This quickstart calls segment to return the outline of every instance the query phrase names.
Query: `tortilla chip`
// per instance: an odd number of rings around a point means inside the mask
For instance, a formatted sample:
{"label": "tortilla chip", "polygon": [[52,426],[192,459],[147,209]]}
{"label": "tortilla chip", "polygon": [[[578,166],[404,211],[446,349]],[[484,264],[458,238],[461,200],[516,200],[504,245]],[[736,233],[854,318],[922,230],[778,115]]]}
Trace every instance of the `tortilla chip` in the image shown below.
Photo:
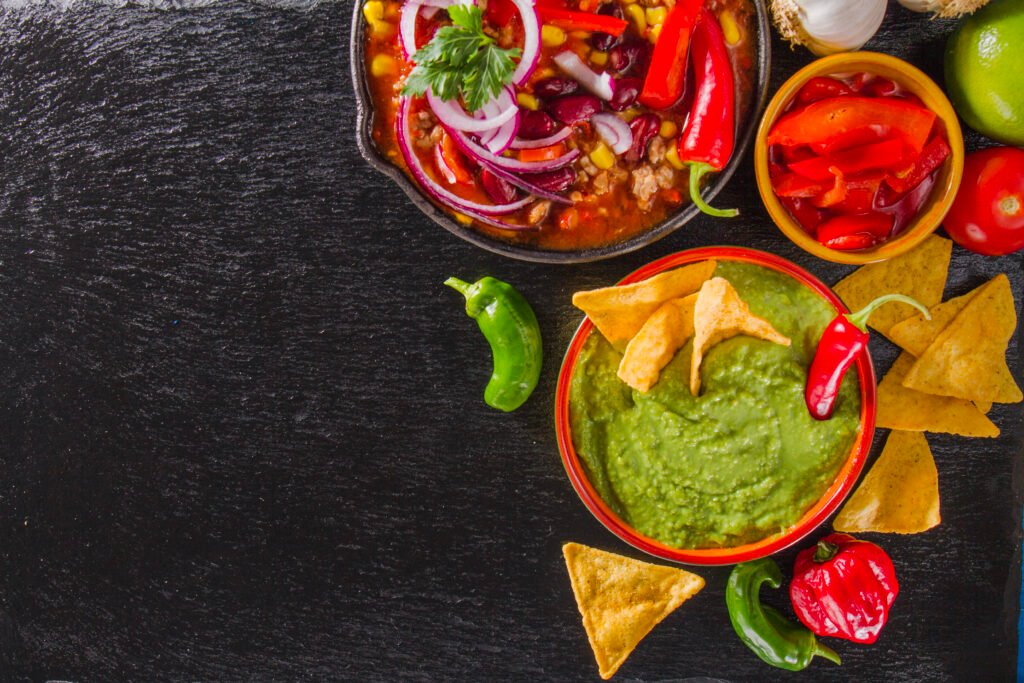
{"label": "tortilla chip", "polygon": [[628,343],[617,373],[619,378],[632,388],[645,393],[657,383],[661,371],[694,333],[693,314],[697,294],[692,294],[684,298],[671,300],[662,305],[647,321],[641,329]]}
{"label": "tortilla chip", "polygon": [[997,437],[1000,430],[972,402],[957,398],[927,394],[904,387],[902,381],[916,360],[908,353],[903,352],[878,386],[877,399],[876,426],[900,430],[948,433],[971,437]]}
{"label": "tortilla chip", "polygon": [[600,676],[606,680],[614,674],[641,640],[659,623],[683,603],[703,588],[704,580],[698,576],[680,569],[651,564],[574,543],[565,543],[563,551],[573,590],[588,638],[598,664]]}
{"label": "tortilla chip", "polygon": [[700,367],[704,353],[711,347],[729,338],[742,334],[766,340],[790,347],[791,340],[775,330],[769,322],[752,314],[746,304],[727,280],[717,277],[705,282],[700,289],[694,309],[694,341],[691,365],[690,390],[693,395],[698,395],[700,390]]}
{"label": "tortilla chip", "polygon": [[1016,314],[1009,279],[1000,274],[983,286],[935,339],[909,370],[903,382],[903,386],[923,392],[984,402],[1011,403],[1020,402],[1024,397],[1008,368],[1005,357],[1006,349],[1016,327]]}
{"label": "tortilla chip", "polygon": [[935,338],[940,334],[981,288],[978,288],[962,296],[951,299],[930,308],[931,320],[926,320],[920,313],[898,323],[889,330],[889,338],[896,344],[916,357],[922,355]]}
{"label": "tortilla chip", "polygon": [[[941,302],[949,266],[952,244],[950,240],[932,235],[912,251],[884,262],[863,266],[835,285],[833,290],[852,311],[857,311],[879,296],[890,293],[899,293],[912,297],[930,309]],[[897,323],[910,317],[916,313],[916,309],[906,304],[892,301],[882,306],[870,316],[868,325],[888,337],[890,328]]]}
{"label": "tortilla chip", "polygon": [[989,401],[973,401],[974,404],[980,412],[987,415],[991,410],[993,403]]}
{"label": "tortilla chip", "polygon": [[572,304],[583,311],[612,346],[621,352],[655,311],[669,300],[683,297],[698,291],[702,283],[711,277],[717,265],[716,261],[711,260],[693,264],[661,273],[641,282],[622,286],[616,286],[574,293]]}
{"label": "tortilla chip", "polygon": [[923,532],[940,524],[939,495],[936,466],[925,436],[921,432],[892,431],[879,458],[834,520],[833,527],[836,531],[853,533],[872,532],[909,534]]}

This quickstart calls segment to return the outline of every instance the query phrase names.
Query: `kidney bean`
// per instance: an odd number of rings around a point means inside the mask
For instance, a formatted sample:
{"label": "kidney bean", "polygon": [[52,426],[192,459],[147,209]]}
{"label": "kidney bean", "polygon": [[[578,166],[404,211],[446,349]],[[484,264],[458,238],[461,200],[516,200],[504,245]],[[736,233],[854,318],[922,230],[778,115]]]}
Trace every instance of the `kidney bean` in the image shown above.
{"label": "kidney bean", "polygon": [[642,87],[642,81],[637,78],[627,78],[616,79],[612,98],[608,103],[609,107],[615,111],[623,111],[628,108],[635,102]]}
{"label": "kidney bean", "polygon": [[580,87],[579,83],[573,79],[560,77],[551,77],[537,82],[534,86],[534,94],[539,97],[545,99],[549,99],[557,97],[576,93]]}
{"label": "kidney bean", "polygon": [[[590,42],[592,47],[597,50],[606,52],[621,42],[621,36],[617,37],[603,32],[596,32],[591,35]],[[612,2],[603,5],[598,11],[598,14],[609,16],[613,16],[619,19],[623,18],[623,11],[617,2]]]}
{"label": "kidney bean", "polygon": [[560,169],[540,173],[530,174],[523,174],[523,179],[541,188],[550,192],[560,192],[565,190],[572,186],[576,181],[577,175],[576,171],[571,167],[564,167]]}
{"label": "kidney bean", "polygon": [[630,42],[621,44],[611,49],[608,56],[608,65],[610,69],[621,74],[633,71],[642,76],[646,71],[649,52],[647,44],[637,41]]}
{"label": "kidney bean", "polygon": [[569,125],[589,120],[591,116],[601,110],[601,102],[597,97],[587,94],[575,94],[561,97],[550,102],[547,107],[553,117],[564,124]]}
{"label": "kidney bean", "polygon": [[490,199],[497,204],[505,204],[510,203],[516,199],[517,195],[517,191],[515,187],[503,179],[496,176],[486,168],[482,168],[480,176],[481,185]]}
{"label": "kidney bean", "polygon": [[656,114],[648,113],[636,117],[630,123],[633,139],[630,149],[625,153],[624,157],[627,161],[636,162],[641,160],[646,153],[647,146],[660,129],[661,119]]}
{"label": "kidney bean", "polygon": [[520,138],[531,140],[544,138],[553,134],[558,130],[559,126],[548,114],[542,111],[524,110],[520,110],[520,125],[517,133]]}

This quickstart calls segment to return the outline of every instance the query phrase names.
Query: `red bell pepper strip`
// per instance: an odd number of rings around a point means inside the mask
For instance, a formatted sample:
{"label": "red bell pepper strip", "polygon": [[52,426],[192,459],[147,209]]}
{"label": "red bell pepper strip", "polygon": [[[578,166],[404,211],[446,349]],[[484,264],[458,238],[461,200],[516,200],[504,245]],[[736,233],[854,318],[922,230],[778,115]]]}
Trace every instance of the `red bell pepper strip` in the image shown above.
{"label": "red bell pepper strip", "polygon": [[627,21],[616,17],[589,12],[582,12],[563,9],[546,5],[537,5],[537,11],[542,23],[556,26],[569,30],[597,31],[609,34],[617,37],[622,35],[628,25]]}
{"label": "red bell pepper strip", "polygon": [[818,101],[779,120],[768,135],[767,141],[768,145],[829,144],[846,135],[855,134],[861,131],[888,131],[890,136],[896,136],[903,140],[915,155],[919,154],[928,140],[936,115],[928,109],[919,107],[900,98],[876,98],[853,96],[843,96]]}
{"label": "red bell pepper strip", "polygon": [[847,534],[833,533],[820,540],[817,546],[803,550],[797,555],[794,565],[794,575],[790,585],[790,597],[795,612],[801,622],[817,635],[838,637],[860,643],[874,643],[887,620],[889,611],[900,591],[893,563],[884,550],[872,543],[855,539]]}
{"label": "red bell pepper strip", "polygon": [[886,180],[887,184],[899,193],[905,193],[917,186],[940,166],[950,154],[951,150],[945,139],[940,135],[936,135],[925,147],[911,171],[905,177],[891,176]]}
{"label": "red bell pepper strip", "polygon": [[852,215],[840,214],[822,223],[817,229],[816,238],[826,247],[837,250],[850,250],[868,248],[887,239],[891,235],[895,220],[893,216],[881,213],[869,213],[860,215]]}
{"label": "red bell pepper strip", "polygon": [[837,168],[833,166],[829,169],[835,178],[832,187],[818,196],[813,200],[813,204],[820,208],[826,208],[831,207],[843,201],[847,197],[848,189],[844,174]]}
{"label": "red bell pepper strip", "polygon": [[516,6],[509,0],[488,0],[486,14],[489,22],[497,26],[506,26],[518,13]]}
{"label": "red bell pepper strip", "polygon": [[815,77],[808,80],[797,94],[796,99],[799,104],[806,105],[827,98],[854,94],[853,89],[842,81],[829,77]]}
{"label": "red bell pepper strip", "polygon": [[[689,185],[691,200],[704,213],[718,217],[733,217],[739,214],[736,209],[717,209],[707,204],[701,195],[701,179],[708,171],[722,171],[734,151],[735,131],[734,75],[723,33],[716,17],[703,7],[694,33],[690,51],[695,65],[696,87],[692,108],[678,143],[678,157],[689,166]],[[688,0],[682,0],[672,12],[689,3]]]}
{"label": "red bell pepper strip", "polygon": [[[893,293],[880,296],[855,313],[840,314],[833,319],[824,331],[818,343],[815,355],[808,373],[805,391],[805,399],[808,410],[815,419],[824,420],[831,416],[843,377],[860,352],[866,348],[869,338],[867,323],[869,316],[879,307],[889,302],[895,301],[908,304],[920,310],[926,318],[930,319],[929,310],[915,300],[905,295]],[[843,219],[871,218],[878,214],[870,214],[866,216],[843,216],[823,224],[819,229],[819,238],[822,231],[830,223]]]}
{"label": "red bell pepper strip", "polygon": [[827,180],[831,178],[830,167],[834,166],[847,175],[875,169],[894,169],[904,164],[903,144],[898,138],[839,152],[829,156],[817,157],[789,164],[789,170],[805,177],[817,180]]}
{"label": "red bell pepper strip", "polygon": [[818,227],[824,220],[825,215],[823,211],[813,206],[808,200],[801,198],[796,198],[780,197],[780,201],[787,210],[807,232],[813,235]]}
{"label": "red bell pepper strip", "polygon": [[785,172],[771,179],[773,192],[779,197],[794,198],[810,198],[817,197],[825,191],[827,185],[823,182],[807,178],[794,173]]}
{"label": "red bell pepper strip", "polygon": [[[667,109],[676,103],[683,93],[687,64],[687,55],[690,48],[691,36],[697,23],[703,0],[680,0],[668,13],[653,49],[648,70],[638,100],[643,104],[653,109]],[[694,61],[696,67],[699,71],[702,65],[699,60]]]}

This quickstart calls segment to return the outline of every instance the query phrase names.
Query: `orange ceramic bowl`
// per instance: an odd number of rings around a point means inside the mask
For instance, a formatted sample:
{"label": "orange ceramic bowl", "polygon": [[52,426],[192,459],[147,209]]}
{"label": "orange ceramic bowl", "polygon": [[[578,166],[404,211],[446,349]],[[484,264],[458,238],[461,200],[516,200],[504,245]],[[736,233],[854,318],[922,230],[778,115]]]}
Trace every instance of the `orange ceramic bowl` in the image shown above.
{"label": "orange ceramic bowl", "polygon": [[[738,563],[763,557],[793,545],[808,535],[834,512],[847,496],[858,479],[866,461],[873,438],[876,406],[875,391],[875,376],[870,356],[865,348],[854,363],[860,384],[861,406],[860,429],[847,458],[832,484],[815,504],[789,529],[754,542],[738,546],[701,549],[681,549],[669,546],[638,532],[616,514],[601,498],[590,482],[573,444],[569,414],[570,383],[581,351],[590,334],[597,333],[589,320],[585,318],[572,339],[562,364],[556,389],[555,421],[558,443],[564,467],[572,485],[585,505],[602,524],[623,541],[656,557],[676,562],[701,565],[720,565]],[[792,277],[819,295],[841,313],[849,312],[830,289],[806,271],[786,260],[768,253],[737,247],[708,247],[676,253],[658,260],[632,273],[618,284],[625,285],[641,281],[661,272],[703,260],[738,261],[763,266]]]}
{"label": "orange ceramic bowl", "polygon": [[[953,203],[962,178],[965,152],[962,133],[957,116],[949,101],[937,84],[925,74],[907,62],[891,56],[872,52],[853,52],[832,55],[818,60],[803,68],[786,81],[770,101],[755,138],[755,171],[758,188],[766,208],[779,229],[796,244],[810,253],[829,261],[858,265],[890,259],[914,248],[938,228]],[[769,170],[768,134],[802,86],[812,77],[862,73],[869,73],[890,79],[918,97],[931,111],[935,112],[945,129],[952,152],[941,168],[933,191],[916,218],[893,238],[870,249],[851,251],[834,250],[822,245],[794,219],[773,192]]]}

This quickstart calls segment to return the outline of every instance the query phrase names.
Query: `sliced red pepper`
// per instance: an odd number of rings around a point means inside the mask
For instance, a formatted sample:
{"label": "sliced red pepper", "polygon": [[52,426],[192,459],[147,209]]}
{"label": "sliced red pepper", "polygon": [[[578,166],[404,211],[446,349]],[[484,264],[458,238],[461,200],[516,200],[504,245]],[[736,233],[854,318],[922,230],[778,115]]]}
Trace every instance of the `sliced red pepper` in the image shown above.
{"label": "sliced red pepper", "polygon": [[570,30],[596,31],[606,33],[617,37],[623,33],[628,25],[627,21],[616,17],[589,12],[582,12],[563,9],[546,5],[538,5],[536,9],[543,23]]}
{"label": "sliced red pepper", "polygon": [[830,207],[832,211],[847,214],[859,214],[868,213],[874,210],[876,196],[886,176],[885,171],[877,170],[844,177],[847,190],[846,198]]}
{"label": "sliced red pepper", "polygon": [[781,151],[780,157],[787,165],[814,158],[817,156],[808,146],[799,146],[787,147],[779,145],[775,147]]}
{"label": "sliced red pepper", "polygon": [[545,161],[555,159],[561,156],[565,153],[565,145],[560,142],[550,146],[537,148],[528,148],[519,150],[518,155],[520,161],[527,162]]}
{"label": "sliced red pepper", "polygon": [[891,232],[894,221],[892,216],[879,213],[871,213],[860,215],[840,215],[830,219],[823,223],[818,227],[816,236],[819,242],[828,248],[843,250],[865,248],[881,242],[888,238]]}
{"label": "sliced red pepper", "polygon": [[767,144],[800,145],[831,145],[841,138],[864,131],[880,131],[900,138],[909,146],[915,155],[919,154],[927,141],[936,117],[935,113],[910,103],[900,98],[871,98],[855,96],[829,98],[813,103],[783,118],[775,124],[767,139]]}
{"label": "sliced red pepper", "polygon": [[447,132],[443,132],[441,139],[435,149],[435,154],[442,158],[437,163],[438,169],[450,184],[473,184],[473,177],[467,167],[463,156],[454,140]]}
{"label": "sliced red pepper", "polygon": [[772,178],[772,186],[775,193],[778,197],[799,198],[809,198],[816,197],[826,191],[826,183],[807,178],[794,173],[787,172]]}
{"label": "sliced red pepper", "polygon": [[824,221],[825,213],[821,210],[813,206],[811,202],[806,199],[793,197],[780,197],[780,201],[795,220],[809,233],[813,235],[820,224]]}
{"label": "sliced red pepper", "polygon": [[914,188],[939,167],[951,153],[951,149],[945,139],[941,136],[935,136],[927,145],[917,159],[912,170],[906,176],[902,177],[895,175],[889,177],[886,181],[889,186],[898,193],[904,193]]}
{"label": "sliced red pepper", "polygon": [[897,84],[892,80],[882,77],[876,77],[869,81],[860,89],[860,93],[867,96],[878,97],[892,96],[897,94],[899,91]]}
{"label": "sliced red pepper", "polygon": [[813,77],[797,92],[796,101],[801,105],[806,105],[827,98],[850,95],[854,93],[853,89],[842,81],[829,77]]}
{"label": "sliced red pepper", "polygon": [[837,167],[845,174],[853,174],[868,170],[897,168],[905,162],[903,144],[898,138],[842,151],[830,156],[816,157],[802,161],[797,161],[789,164],[789,170],[805,177],[817,180],[828,180],[831,176],[830,167]]}
{"label": "sliced red pepper", "polygon": [[[683,92],[691,36],[698,19],[703,0],[680,0],[668,13],[653,49],[647,74],[638,99],[641,103],[653,109],[667,109],[679,100]],[[702,64],[696,64],[697,71],[701,69]]]}
{"label": "sliced red pepper", "polygon": [[505,26],[518,15],[518,11],[515,5],[509,0],[488,0],[486,12],[487,18],[490,23],[497,26]]}
{"label": "sliced red pepper", "polygon": [[848,192],[848,188],[846,184],[844,174],[837,167],[831,167],[830,171],[834,176],[834,180],[831,188],[822,193],[812,200],[812,203],[819,208],[827,208],[835,205],[843,201],[846,197]]}

